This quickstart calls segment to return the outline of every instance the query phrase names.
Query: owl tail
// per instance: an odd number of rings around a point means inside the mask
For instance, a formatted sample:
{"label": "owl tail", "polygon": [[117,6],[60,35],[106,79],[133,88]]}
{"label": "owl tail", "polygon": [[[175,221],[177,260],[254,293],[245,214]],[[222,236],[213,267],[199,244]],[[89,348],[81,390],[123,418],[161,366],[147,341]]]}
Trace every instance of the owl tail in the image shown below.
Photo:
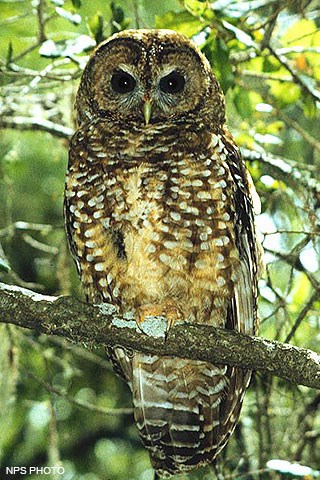
{"label": "owl tail", "polygon": [[250,375],[242,370],[230,367],[212,365],[205,362],[135,353],[132,360],[132,387],[135,419],[143,443],[149,451],[152,465],[159,476],[165,479],[175,474],[188,471],[211,462],[225,445],[235,426],[240,412],[242,400]]}

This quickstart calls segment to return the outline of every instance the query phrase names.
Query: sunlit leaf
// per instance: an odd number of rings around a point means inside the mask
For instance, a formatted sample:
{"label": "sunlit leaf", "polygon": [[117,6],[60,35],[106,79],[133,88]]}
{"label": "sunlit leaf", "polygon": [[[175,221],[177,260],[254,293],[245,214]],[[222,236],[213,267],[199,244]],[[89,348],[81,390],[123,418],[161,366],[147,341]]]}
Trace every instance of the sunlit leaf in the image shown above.
{"label": "sunlit leaf", "polygon": [[81,22],[81,17],[80,15],[76,13],[72,13],[60,7],[56,7],[56,13],[63,18],[75,25],[79,25]]}
{"label": "sunlit leaf", "polygon": [[13,53],[13,48],[11,40],[8,45],[7,55],[6,62],[7,67],[11,62]]}
{"label": "sunlit leaf", "polygon": [[74,39],[61,42],[55,42],[52,40],[48,40],[44,42],[41,46],[39,50],[40,55],[51,58],[60,57],[66,57],[76,55],[91,49],[95,46],[95,42],[87,35],[80,35]]}
{"label": "sunlit leaf", "polygon": [[102,14],[98,11],[95,15],[88,19],[87,20],[87,26],[90,33],[95,39],[98,45],[103,39],[104,20]]}
{"label": "sunlit leaf", "polygon": [[234,77],[232,66],[229,59],[229,50],[223,39],[216,37],[213,32],[208,38],[203,48],[203,51],[208,59],[215,73],[224,92],[228,92],[227,91],[233,83]]}
{"label": "sunlit leaf", "polygon": [[309,95],[305,95],[303,107],[304,113],[307,118],[315,118],[317,113],[317,106],[315,100]]}
{"label": "sunlit leaf", "polygon": [[125,17],[124,10],[120,7],[114,4],[116,3],[112,2],[111,3],[111,7],[113,18],[114,21],[120,24],[122,23]]}
{"label": "sunlit leaf", "polygon": [[277,471],[283,473],[287,473],[296,476],[306,477],[310,476],[312,477],[316,477],[320,476],[320,471],[316,471],[309,467],[301,465],[297,463],[292,463],[288,461],[275,459],[267,462],[267,467],[271,470]]}
{"label": "sunlit leaf", "polygon": [[8,272],[12,269],[11,268],[9,264],[6,259],[5,259],[1,257],[0,258],[0,271]]}
{"label": "sunlit leaf", "polygon": [[187,11],[177,13],[173,12],[168,12],[164,15],[155,17],[155,28],[163,28],[175,30],[180,33],[184,34],[188,37],[192,37],[198,33],[204,28],[204,24],[197,18],[193,16]]}
{"label": "sunlit leaf", "polygon": [[252,103],[249,92],[243,88],[237,86],[235,89],[235,92],[233,100],[237,110],[242,119],[247,119],[253,115],[255,109],[253,104]]}
{"label": "sunlit leaf", "polygon": [[225,28],[233,32],[235,36],[240,42],[249,47],[257,47],[256,43],[255,43],[249,35],[239,28],[228,22],[224,20],[222,23]]}
{"label": "sunlit leaf", "polygon": [[206,2],[207,1],[203,2],[196,0],[184,0],[184,5],[186,9],[187,10],[194,16],[202,16],[204,13],[207,7]]}
{"label": "sunlit leaf", "polygon": [[301,90],[299,86],[292,82],[268,81],[270,85],[270,93],[275,96],[281,105],[294,104],[301,96]]}
{"label": "sunlit leaf", "polygon": [[285,45],[295,46],[293,45],[305,46],[305,47],[314,45],[319,44],[320,40],[320,33],[315,22],[313,20],[305,19],[301,19],[290,26],[284,34],[281,39],[282,43]]}

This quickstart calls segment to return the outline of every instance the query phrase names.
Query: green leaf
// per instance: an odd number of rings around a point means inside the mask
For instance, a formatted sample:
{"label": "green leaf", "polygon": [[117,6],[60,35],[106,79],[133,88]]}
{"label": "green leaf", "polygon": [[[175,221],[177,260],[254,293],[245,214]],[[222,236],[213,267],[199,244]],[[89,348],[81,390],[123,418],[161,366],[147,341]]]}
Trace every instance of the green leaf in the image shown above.
{"label": "green leaf", "polygon": [[9,264],[6,259],[5,259],[1,257],[0,258],[0,271],[8,272],[12,269],[11,268]]}
{"label": "green leaf", "polygon": [[206,1],[202,2],[197,0],[184,0],[184,5],[187,11],[188,11],[194,16],[198,16],[196,17],[202,16],[205,12],[207,8],[207,3]]}
{"label": "green leaf", "polygon": [[304,101],[303,108],[304,113],[307,118],[311,118],[312,119],[316,117],[317,113],[317,107],[316,103],[313,98],[309,95],[305,95]]}
{"label": "green leaf", "polygon": [[11,63],[13,54],[13,48],[11,40],[8,45],[8,49],[7,53],[6,64],[7,66]]}
{"label": "green leaf", "polygon": [[301,92],[300,87],[292,82],[291,83],[287,82],[273,81],[267,81],[270,85],[270,92],[279,102],[281,107],[282,106],[295,103],[301,96]]}
{"label": "green leaf", "polygon": [[79,9],[81,6],[81,0],[72,0],[73,7],[77,9]]}
{"label": "green leaf", "polygon": [[180,12],[178,13],[170,11],[161,16],[155,15],[155,28],[160,28],[171,29],[183,34],[188,37],[192,37],[201,31],[205,27],[204,23],[197,18],[193,16],[187,11]]}
{"label": "green leaf", "polygon": [[124,12],[122,8],[118,6],[116,6],[114,2],[111,2],[111,9],[113,18],[112,19],[119,24],[121,24],[124,20],[125,16]]}
{"label": "green leaf", "polygon": [[225,94],[234,81],[234,75],[232,70],[232,66],[229,60],[229,50],[227,46],[224,41],[220,38],[214,36],[212,33],[208,38],[202,50],[208,59],[219,82]]}
{"label": "green leaf", "polygon": [[90,33],[95,39],[98,45],[104,38],[103,34],[104,24],[104,20],[102,14],[98,11],[94,16],[87,20],[87,26]]}
{"label": "green leaf", "polygon": [[254,110],[255,110],[250,97],[250,93],[246,90],[243,88],[236,86],[234,90],[235,92],[233,100],[237,111],[242,119],[244,120],[249,118],[253,116]]}

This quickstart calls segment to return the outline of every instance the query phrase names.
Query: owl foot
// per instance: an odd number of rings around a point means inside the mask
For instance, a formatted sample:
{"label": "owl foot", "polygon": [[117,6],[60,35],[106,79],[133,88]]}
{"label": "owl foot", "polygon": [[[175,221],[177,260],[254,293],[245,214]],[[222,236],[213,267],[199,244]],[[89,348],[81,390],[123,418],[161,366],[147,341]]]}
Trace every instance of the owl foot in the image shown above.
{"label": "owl foot", "polygon": [[183,320],[183,314],[181,310],[177,306],[174,301],[169,300],[164,303],[160,304],[149,304],[140,306],[136,309],[137,315],[136,321],[139,327],[146,319],[146,317],[153,316],[162,316],[166,318],[168,324],[167,329],[167,333],[173,325],[175,321]]}

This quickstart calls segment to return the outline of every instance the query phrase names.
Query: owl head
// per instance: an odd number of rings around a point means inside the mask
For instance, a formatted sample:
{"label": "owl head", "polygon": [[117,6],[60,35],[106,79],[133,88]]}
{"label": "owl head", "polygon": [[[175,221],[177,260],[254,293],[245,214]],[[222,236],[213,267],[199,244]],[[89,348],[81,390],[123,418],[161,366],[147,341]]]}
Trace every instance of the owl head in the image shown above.
{"label": "owl head", "polygon": [[219,85],[206,58],[191,41],[176,32],[167,30],[127,30],[114,35],[102,43],[96,48],[85,69],[81,81],[76,102],[79,124],[86,123],[100,118],[127,124],[132,123],[136,125],[160,124],[170,120],[174,122],[184,122],[190,119],[202,119],[210,124],[223,124],[225,117],[224,99]]}

